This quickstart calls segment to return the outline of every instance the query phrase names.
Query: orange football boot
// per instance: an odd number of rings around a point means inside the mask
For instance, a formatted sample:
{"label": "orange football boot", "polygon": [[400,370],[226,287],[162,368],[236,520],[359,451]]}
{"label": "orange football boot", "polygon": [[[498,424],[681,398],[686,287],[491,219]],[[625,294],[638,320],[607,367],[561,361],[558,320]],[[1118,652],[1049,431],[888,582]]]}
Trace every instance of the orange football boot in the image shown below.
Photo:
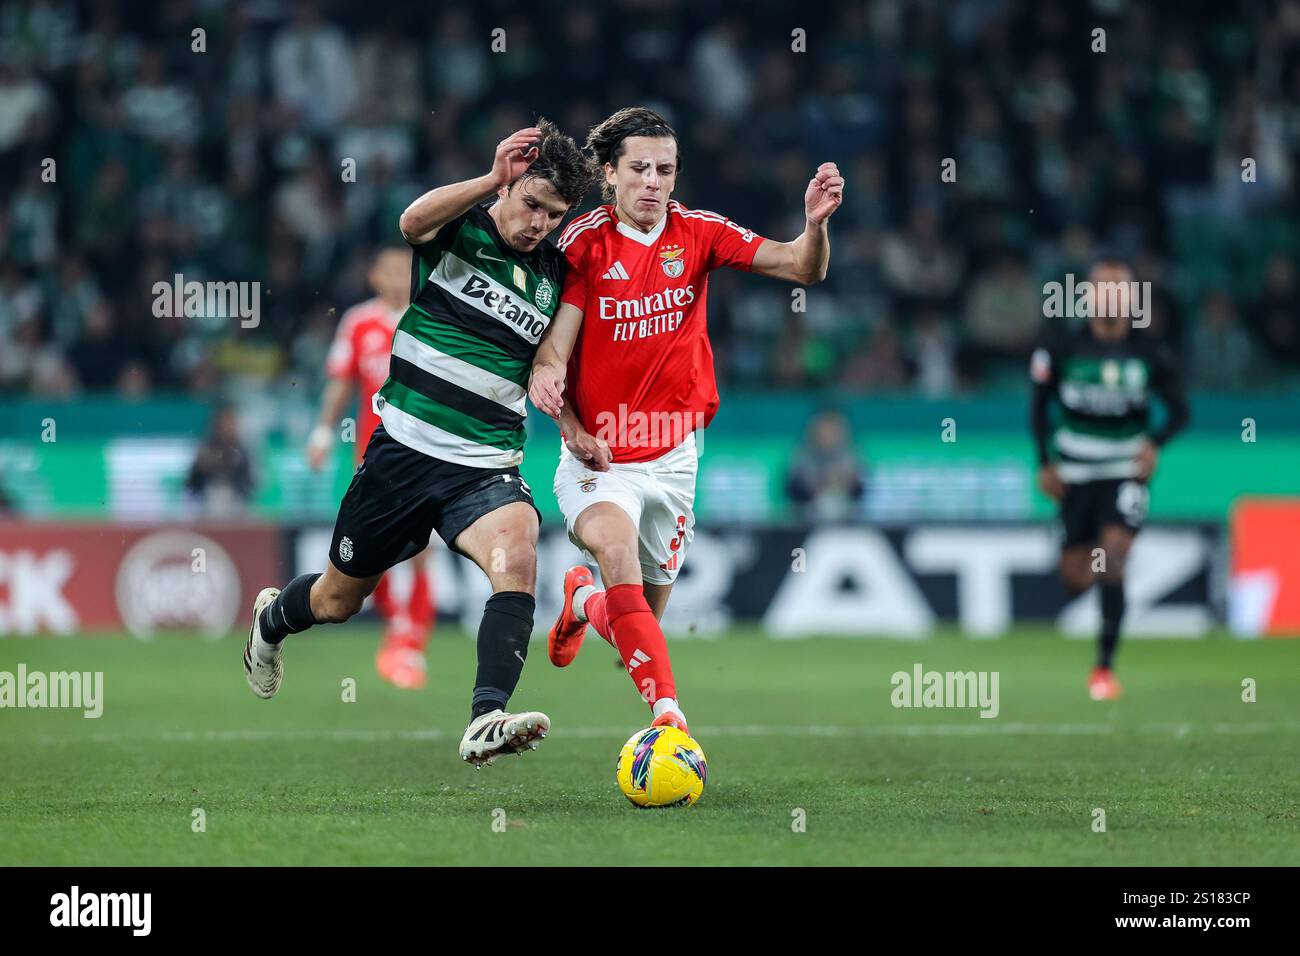
{"label": "orange football boot", "polygon": [[684,718],[681,714],[671,711],[667,711],[652,721],[652,727],[657,726],[673,726],[689,736],[690,732]]}
{"label": "orange football boot", "polygon": [[1093,669],[1088,680],[1088,689],[1091,699],[1099,701],[1117,699],[1121,694],[1121,688],[1111,669],[1098,666]]}
{"label": "orange football boot", "polygon": [[572,610],[573,596],[577,589],[595,583],[590,568],[580,565],[569,569],[564,576],[564,597],[562,609],[559,617],[548,633],[548,654],[552,663],[559,668],[570,664],[578,654],[586,633],[587,623],[578,619]]}
{"label": "orange football boot", "polygon": [[425,687],[427,680],[427,665],[423,647],[424,643],[414,629],[397,625],[387,629],[376,656],[377,671],[382,678],[400,689],[419,689]]}

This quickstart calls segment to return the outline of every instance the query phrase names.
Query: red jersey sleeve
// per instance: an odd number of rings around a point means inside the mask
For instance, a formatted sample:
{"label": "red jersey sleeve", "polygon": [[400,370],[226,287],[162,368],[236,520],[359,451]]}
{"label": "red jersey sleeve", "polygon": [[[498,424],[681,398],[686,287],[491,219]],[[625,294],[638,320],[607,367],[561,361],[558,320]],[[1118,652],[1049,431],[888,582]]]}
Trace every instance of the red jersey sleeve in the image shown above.
{"label": "red jersey sleeve", "polygon": [[710,269],[725,266],[749,272],[754,257],[760,244],[765,238],[719,214],[710,214],[710,218],[700,220],[700,226],[711,239]]}
{"label": "red jersey sleeve", "polygon": [[326,373],[333,378],[353,381],[359,378],[358,352],[353,341],[356,325],[354,313],[350,310],[344,316],[337,329],[326,359]]}
{"label": "red jersey sleeve", "polygon": [[587,299],[588,285],[585,269],[585,251],[589,244],[580,240],[571,243],[564,248],[564,252],[567,268],[560,302],[572,305],[585,312]]}

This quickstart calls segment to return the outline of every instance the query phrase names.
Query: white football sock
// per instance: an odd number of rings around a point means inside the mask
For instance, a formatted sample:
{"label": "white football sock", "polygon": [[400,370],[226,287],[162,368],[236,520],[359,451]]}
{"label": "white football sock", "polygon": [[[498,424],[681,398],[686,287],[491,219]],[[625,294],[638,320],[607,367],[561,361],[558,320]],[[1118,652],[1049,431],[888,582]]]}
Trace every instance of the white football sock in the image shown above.
{"label": "white football sock", "polygon": [[571,606],[571,611],[579,621],[587,622],[587,618],[585,614],[585,603],[598,589],[591,585],[584,585],[575,590]]}
{"label": "white football sock", "polygon": [[675,713],[684,720],[684,714],[675,698],[664,698],[659,698],[652,706],[652,711],[653,717],[657,719],[666,712],[671,712]]}

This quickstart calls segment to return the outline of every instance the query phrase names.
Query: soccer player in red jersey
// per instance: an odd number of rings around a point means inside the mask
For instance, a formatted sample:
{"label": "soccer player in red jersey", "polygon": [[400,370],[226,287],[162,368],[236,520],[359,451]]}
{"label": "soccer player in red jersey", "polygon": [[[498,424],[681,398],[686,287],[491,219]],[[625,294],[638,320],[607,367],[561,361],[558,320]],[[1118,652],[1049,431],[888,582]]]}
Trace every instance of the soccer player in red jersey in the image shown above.
{"label": "soccer player in red jersey", "polygon": [[655,723],[686,729],[660,621],[692,536],[697,453],[694,432],[708,425],[719,404],[706,316],[708,275],[722,265],[806,285],[824,280],[829,260],[828,219],[842,203],[844,181],[834,163],[821,164],[804,192],[806,225],[802,235],[787,243],[763,238],[718,213],[689,209],[671,198],[681,164],[678,136],[662,117],[645,108],[622,109],[591,130],[586,147],[603,168],[605,204],[572,222],[558,244],[569,264],[560,307],[535,358],[529,394],[536,408],[559,420],[564,442],[554,486],[570,538],[600,567],[606,590],[597,590],[587,567],[574,567],[565,575],[565,603],[548,641],[552,663],[564,667],[575,657],[589,623],[617,649],[642,698],[651,705]]}
{"label": "soccer player in red jersey", "polygon": [[[377,253],[366,276],[376,295],[344,312],[325,364],[330,381],[323,394],[320,417],[308,443],[308,463],[313,470],[320,471],[328,461],[339,419],[356,390],[359,394],[354,446],[356,463],[360,463],[379,418],[372,408],[372,397],[388,379],[394,332],[409,303],[411,268],[409,251],[392,246]],[[387,624],[376,658],[379,676],[402,689],[421,688],[427,683],[425,651],[436,617],[425,552],[409,560],[413,583],[403,602],[398,599],[386,573],[374,591],[375,606]]]}

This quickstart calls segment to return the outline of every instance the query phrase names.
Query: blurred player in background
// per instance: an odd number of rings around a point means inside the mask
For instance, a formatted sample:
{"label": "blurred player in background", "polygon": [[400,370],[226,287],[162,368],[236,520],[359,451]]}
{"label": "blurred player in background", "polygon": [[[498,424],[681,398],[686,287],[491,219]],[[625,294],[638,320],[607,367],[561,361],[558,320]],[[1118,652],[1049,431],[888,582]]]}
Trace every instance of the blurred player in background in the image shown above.
{"label": "blurred player in background", "polygon": [[375,401],[380,419],[340,506],[325,572],[299,575],[282,590],[266,587],[256,598],[242,664],[250,687],[261,699],[275,696],[283,679],[282,644],[287,635],[354,616],[388,569],[424,550],[434,529],[451,549],[475,562],[487,575],[492,589],[480,623],[469,723],[459,745],[462,758],[480,767],[502,755],[534,749],[551,724],[543,712],[506,712],[525,665],[535,610],[536,550],[540,519],[529,488],[519,474],[525,440],[526,388],[537,346],[558,307],[566,269],[564,257],[545,238],[592,186],[595,169],[571,139],[547,121],[516,132],[499,142],[488,174],[430,190],[402,213],[399,228],[416,255],[416,292],[393,334],[389,373]]}
{"label": "blurred player in background", "polygon": [[809,182],[804,195],[806,226],[799,238],[785,243],[768,240],[716,213],[689,209],[671,199],[681,165],[679,137],[660,115],[641,107],[621,109],[590,131],[586,147],[604,171],[604,204],[570,224],[558,242],[570,266],[560,309],[537,354],[529,393],[538,409],[558,419],[565,441],[553,486],[571,538],[600,567],[606,590],[596,589],[590,571],[581,565],[566,572],[562,613],[549,634],[548,651],[555,666],[567,666],[578,653],[588,622],[617,649],[640,694],[651,706],[655,724],[686,729],[660,621],[693,535],[697,452],[695,432],[710,423],[719,403],[707,326],[706,300],[709,273],[722,265],[807,285],[824,279],[829,261],[828,218],[842,203],[844,181],[834,163],[824,163]]}
{"label": "blurred player in background", "polygon": [[[1156,469],[1159,449],[1189,422],[1188,404],[1173,354],[1148,332],[1133,332],[1134,273],[1124,261],[1102,258],[1089,271],[1094,293],[1090,319],[1075,332],[1057,328],[1032,355],[1030,370],[1033,388],[1031,423],[1039,461],[1039,488],[1058,503],[1065,532],[1060,565],[1061,579],[1070,593],[1081,594],[1096,582],[1100,590],[1101,622],[1098,659],[1088,679],[1089,695],[1096,700],[1115,699],[1121,691],[1112,669],[1125,608],[1125,570],[1131,546],[1148,513],[1148,484]],[[1150,395],[1159,395],[1168,413],[1159,431],[1150,431]],[[1060,424],[1053,433],[1051,418],[1052,403],[1060,405]]]}
{"label": "blurred player in background", "polygon": [[[357,466],[380,419],[371,402],[388,377],[394,332],[415,291],[412,286],[418,277],[410,250],[391,247],[378,252],[366,275],[376,296],[350,308],[341,319],[325,366],[330,380],[324,391],[319,420],[312,432],[307,451],[310,468],[318,472],[328,463],[341,415],[358,391],[354,447]],[[373,593],[376,608],[385,622],[385,631],[375,660],[379,675],[404,690],[423,687],[427,681],[425,650],[436,618],[425,550],[410,560],[413,584],[401,604],[391,585],[392,575],[384,574]]]}

